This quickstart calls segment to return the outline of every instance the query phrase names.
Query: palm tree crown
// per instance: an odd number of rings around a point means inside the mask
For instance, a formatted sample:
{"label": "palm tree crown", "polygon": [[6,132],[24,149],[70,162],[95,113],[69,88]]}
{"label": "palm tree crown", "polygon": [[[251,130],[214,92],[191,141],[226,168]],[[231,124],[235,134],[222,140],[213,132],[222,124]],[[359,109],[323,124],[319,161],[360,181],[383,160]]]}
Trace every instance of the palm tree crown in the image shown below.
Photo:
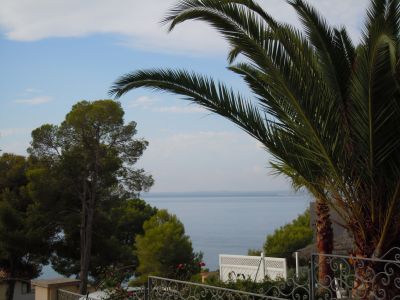
{"label": "palm tree crown", "polygon": [[[373,254],[380,255],[389,248],[400,243],[400,184],[399,51],[400,9],[398,0],[372,0],[368,10],[361,41],[355,46],[344,28],[332,27],[304,0],[287,0],[296,11],[303,25],[303,30],[299,30],[290,25],[277,21],[253,0],[181,0],[165,19],[170,29],[187,20],[201,20],[207,22],[222,34],[229,43],[230,51],[228,55],[229,69],[242,77],[254,94],[254,99],[248,99],[212,78],[183,70],[164,69],[140,70],[123,76],[116,81],[110,92],[118,97],[135,88],[144,87],[167,91],[184,96],[185,100],[192,101],[232,121],[262,143],[274,157],[272,167],[291,178],[295,186],[305,187],[319,199],[328,202],[344,216],[348,230],[353,234],[359,253],[368,256]],[[238,62],[239,55],[245,58]]]}

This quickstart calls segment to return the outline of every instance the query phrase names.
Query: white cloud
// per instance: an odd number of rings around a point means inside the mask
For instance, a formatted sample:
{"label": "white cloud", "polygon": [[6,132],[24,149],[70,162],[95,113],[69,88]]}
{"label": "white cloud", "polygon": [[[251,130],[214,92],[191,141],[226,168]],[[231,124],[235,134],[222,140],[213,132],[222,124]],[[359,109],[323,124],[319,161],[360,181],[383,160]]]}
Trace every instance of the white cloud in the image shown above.
{"label": "white cloud", "polygon": [[203,108],[198,106],[167,106],[163,107],[160,107],[154,108],[154,111],[159,112],[178,113],[203,113],[207,111]]}
{"label": "white cloud", "polygon": [[[160,22],[167,12],[176,2],[175,0],[149,0],[145,1],[131,0],[89,0],[85,1],[77,0],[21,0],[17,1],[11,0],[3,0],[0,15],[0,25],[4,30],[7,38],[19,41],[32,41],[54,37],[79,37],[97,33],[113,33],[121,35],[121,43],[132,47],[158,51],[158,50],[169,51],[175,50],[186,51],[215,52],[216,49],[221,49],[224,43],[213,30],[204,25],[199,23],[187,26],[182,26],[169,35],[165,26],[161,26]],[[202,40],[202,36],[208,40]]]}
{"label": "white cloud", "polygon": [[128,103],[128,107],[133,108],[140,108],[147,109],[153,106],[156,101],[157,103],[157,99],[153,97],[144,95],[136,98]]}
{"label": "white cloud", "polygon": [[207,131],[189,132],[170,135],[161,138],[149,139],[149,146],[139,164],[154,176],[156,182],[152,191],[192,191],[251,190],[286,190],[291,188],[284,177],[269,176],[268,161],[270,157],[266,151],[255,148],[251,138],[239,130],[237,132],[223,131]]}
{"label": "white cloud", "polygon": [[0,138],[8,137],[17,135],[26,134],[30,132],[32,130],[29,128],[3,128],[1,129],[0,130]]}
{"label": "white cloud", "polygon": [[154,97],[146,95],[142,95],[128,102],[127,108],[138,108],[146,110],[150,110],[154,112],[167,113],[177,113],[181,114],[192,113],[202,113],[207,112],[207,110],[197,105],[184,105],[164,106],[160,106],[156,105],[161,101]]}
{"label": "white cloud", "polygon": [[[367,8],[371,0],[353,0],[349,1],[339,0],[308,0],[308,2],[320,12],[323,17],[327,19],[329,24],[336,26],[346,26],[350,35],[354,40],[358,40],[359,38]],[[273,16],[279,20],[298,26],[300,26],[300,22],[294,10],[286,1],[278,0],[262,0],[258,2]]]}
{"label": "white cloud", "polygon": [[182,155],[178,154],[181,150],[185,152],[184,157],[191,156],[195,159],[197,155],[196,154],[201,148],[203,153],[208,152],[208,153],[216,151],[219,149],[223,149],[227,144],[231,144],[239,140],[240,134],[222,131],[199,131],[201,132],[184,133],[180,133],[169,135],[165,137],[151,140],[149,150],[150,155],[165,159],[171,159],[182,158]]}
{"label": "white cloud", "polygon": [[[183,52],[191,54],[202,53],[220,53],[225,50],[226,45],[222,38],[213,30],[201,22],[192,22],[178,26],[171,34],[167,34],[166,27],[161,26],[160,22],[170,8],[177,3],[177,0],[148,0],[144,1],[134,0],[89,0],[85,1],[77,0],[3,0],[0,12],[0,25],[8,39],[20,41],[32,41],[54,37],[78,37],[98,33],[113,33],[121,35],[121,43],[132,47],[155,51],[166,51]],[[349,27],[352,37],[357,38],[359,34],[360,23],[365,11],[368,0],[354,0],[350,1],[336,0],[310,0],[330,21],[336,24],[343,24]],[[279,19],[294,24],[299,24],[292,8],[283,0],[261,0],[261,4],[272,15]]]}
{"label": "white cloud", "polygon": [[18,99],[14,101],[15,103],[31,105],[39,105],[47,103],[53,100],[52,99],[52,98],[48,96],[36,96],[38,97],[34,97],[25,99]]}
{"label": "white cloud", "polygon": [[26,88],[25,91],[27,93],[31,93],[29,94],[36,93],[40,93],[41,91],[42,90],[35,88],[33,88],[29,87],[31,88]]}

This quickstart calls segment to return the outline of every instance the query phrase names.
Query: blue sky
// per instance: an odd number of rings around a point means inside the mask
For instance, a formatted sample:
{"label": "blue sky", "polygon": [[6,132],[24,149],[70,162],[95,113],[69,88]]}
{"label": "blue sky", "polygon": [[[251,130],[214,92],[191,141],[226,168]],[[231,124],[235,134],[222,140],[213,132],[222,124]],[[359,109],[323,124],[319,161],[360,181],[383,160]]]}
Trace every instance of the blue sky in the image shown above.
{"label": "blue sky", "polygon": [[[29,143],[31,130],[45,123],[59,124],[74,103],[82,99],[92,100],[109,98],[107,92],[113,81],[123,74],[141,68],[163,67],[184,68],[211,75],[228,83],[244,94],[249,94],[240,79],[227,72],[225,54],[226,46],[223,40],[210,28],[198,22],[192,22],[181,25],[170,35],[159,22],[176,0],[117,0],[113,1],[103,0],[3,0],[0,12],[0,63],[1,67],[0,94],[1,107],[0,116],[0,148],[5,152],[25,154]],[[256,191],[285,190],[291,188],[286,179],[269,175],[268,162],[270,157],[256,142],[227,121],[181,100],[177,96],[140,89],[130,93],[120,99],[126,113],[125,120],[138,122],[138,136],[147,139],[151,144],[139,164],[155,176],[156,183],[152,190],[157,192],[180,191]],[[313,4],[325,14],[331,23],[347,25],[353,39],[358,39],[367,0],[313,0]],[[298,24],[292,9],[282,0],[258,1],[273,15],[292,24]]]}

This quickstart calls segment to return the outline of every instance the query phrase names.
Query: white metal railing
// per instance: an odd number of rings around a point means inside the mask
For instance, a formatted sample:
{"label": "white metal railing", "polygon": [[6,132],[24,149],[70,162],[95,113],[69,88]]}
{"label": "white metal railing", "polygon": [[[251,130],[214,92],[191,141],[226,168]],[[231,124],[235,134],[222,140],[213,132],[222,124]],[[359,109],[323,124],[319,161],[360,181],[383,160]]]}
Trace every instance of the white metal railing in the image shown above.
{"label": "white metal railing", "polygon": [[77,293],[74,293],[70,291],[59,289],[57,291],[57,300],[78,300],[82,297],[84,297],[85,296]]}
{"label": "white metal railing", "polygon": [[149,276],[148,286],[149,286],[149,296],[148,300],[163,300],[167,299],[174,300],[186,300],[184,299],[197,300],[209,299],[218,300],[228,300],[226,299],[234,300],[238,299],[245,300],[284,300],[288,298],[279,298],[274,296],[256,292],[249,292],[202,284],[191,282],[177,280],[152,276]]}
{"label": "white metal railing", "polygon": [[83,295],[69,291],[61,289],[58,289],[57,292],[57,300],[97,300],[99,299],[89,297],[88,295]]}
{"label": "white metal railing", "polygon": [[219,256],[220,278],[223,282],[240,279],[250,279],[258,282],[262,281],[267,277],[270,279],[275,280],[280,278],[286,280],[287,278],[287,264],[285,258],[277,258],[260,256],[230,255],[222,254]]}

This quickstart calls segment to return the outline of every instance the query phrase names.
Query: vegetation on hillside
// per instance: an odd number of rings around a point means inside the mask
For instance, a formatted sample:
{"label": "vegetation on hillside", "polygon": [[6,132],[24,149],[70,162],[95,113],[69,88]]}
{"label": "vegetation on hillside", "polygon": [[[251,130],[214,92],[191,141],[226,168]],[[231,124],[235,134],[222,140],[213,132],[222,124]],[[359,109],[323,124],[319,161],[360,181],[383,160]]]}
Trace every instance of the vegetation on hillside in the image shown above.
{"label": "vegetation on hillside", "polygon": [[28,282],[40,274],[43,264],[46,264],[51,253],[50,244],[50,238],[55,231],[45,223],[38,222],[38,217],[32,210],[34,203],[28,188],[29,182],[25,172],[29,166],[29,162],[25,157],[12,154],[5,153],[0,156],[0,272],[7,278],[7,286],[6,299],[10,300],[14,299],[15,278]]}
{"label": "vegetation on hillside", "polygon": [[275,230],[273,234],[271,234],[266,237],[266,241],[264,245],[264,250],[265,256],[274,257],[286,257],[291,264],[293,261],[293,253],[298,250],[307,246],[313,242],[313,231],[310,225],[310,213],[307,209],[307,211],[300,215],[294,220],[290,223],[283,226]]}
{"label": "vegetation on hillside", "polygon": [[144,223],[144,234],[136,236],[136,253],[138,258],[139,264],[137,271],[138,278],[135,283],[146,282],[148,275],[160,276],[170,278],[189,279],[192,275],[200,272],[202,255],[203,254],[194,252],[190,238],[185,234],[185,230],[183,225],[176,216],[169,213],[165,210],[160,210],[152,218]]}

